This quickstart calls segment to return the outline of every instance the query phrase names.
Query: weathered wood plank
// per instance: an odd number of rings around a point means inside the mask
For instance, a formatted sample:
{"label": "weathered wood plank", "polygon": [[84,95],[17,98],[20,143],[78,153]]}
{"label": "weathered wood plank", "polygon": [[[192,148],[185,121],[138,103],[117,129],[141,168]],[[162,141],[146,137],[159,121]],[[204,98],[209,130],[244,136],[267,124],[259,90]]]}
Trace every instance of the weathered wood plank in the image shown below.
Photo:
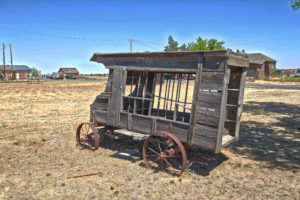
{"label": "weathered wood plank", "polygon": [[137,132],[126,130],[128,129],[118,129],[114,130],[115,135],[116,134],[119,134],[131,137],[134,139],[139,140],[143,140],[147,138],[148,136]]}
{"label": "weathered wood plank", "polygon": [[129,114],[125,112],[121,112],[120,115],[120,120],[119,127],[128,129],[128,118]]}
{"label": "weathered wood plank", "polygon": [[230,143],[234,141],[234,137],[230,135],[224,135],[222,139],[222,147],[225,147],[230,144]]}
{"label": "weathered wood plank", "polygon": [[230,78],[230,68],[227,68],[227,66],[225,66],[225,70],[226,74],[224,77],[222,93],[222,99],[220,111],[220,116],[218,126],[218,131],[216,143],[215,149],[215,153],[219,153],[221,151],[222,143],[222,139],[224,131],[225,122],[226,118],[226,110],[227,96],[228,92],[227,94],[228,79]]}
{"label": "weathered wood plank", "polygon": [[131,130],[140,132],[148,134],[152,133],[152,118],[148,116],[139,115],[135,114],[132,114],[132,125]]}
{"label": "weathered wood plank", "polygon": [[218,127],[218,124],[220,116],[220,111],[218,110],[210,110],[199,107],[197,107],[195,113],[195,124],[210,125],[208,126]]}
{"label": "weathered wood plank", "polygon": [[221,102],[222,92],[204,91],[203,90],[199,92],[199,99],[197,103],[197,106],[204,108],[213,109],[217,109],[219,110],[221,106]]}
{"label": "weathered wood plank", "polygon": [[146,71],[169,72],[171,68],[175,72],[196,72],[198,67],[198,61],[199,55],[204,55],[205,59],[204,60],[203,71],[224,71],[224,68],[226,60],[225,52],[221,52],[220,56],[209,56],[209,53],[200,54],[200,53],[196,54],[186,55],[166,56],[162,55],[158,56],[152,55],[154,56],[147,56],[143,55],[137,56],[120,56],[116,55],[109,57],[102,57],[97,59],[97,62],[104,64],[107,68],[112,68],[116,66],[125,66],[129,70]]}
{"label": "weathered wood plank", "polygon": [[216,140],[217,136],[217,133],[218,129],[213,127],[208,126],[204,125],[196,124],[194,126],[194,135],[195,137],[199,136],[211,139],[212,140]]}
{"label": "weathered wood plank", "polygon": [[102,124],[106,124],[108,119],[108,115],[107,111],[98,110],[94,110],[95,112],[95,121],[98,123]]}
{"label": "weathered wood plank", "polygon": [[244,58],[240,56],[234,55],[230,55],[227,62],[227,65],[238,67],[244,67],[248,68],[249,64],[249,62],[247,58]]}
{"label": "weathered wood plank", "polygon": [[112,90],[111,97],[110,99],[109,97],[109,118],[108,123],[111,125],[118,127],[119,125],[120,118],[121,102],[123,91],[125,86],[124,83],[123,78],[124,78],[123,74],[125,70],[124,71],[124,67],[116,67],[113,72]]}
{"label": "weathered wood plank", "polygon": [[215,141],[217,140],[207,140],[207,138],[199,136],[200,137],[194,137],[193,140],[193,146],[198,147],[202,149],[206,149],[212,151],[216,150],[215,149],[216,143]]}
{"label": "weathered wood plank", "polygon": [[216,57],[206,56],[204,53],[204,62],[203,66],[205,70],[206,69],[217,71],[223,71],[223,73],[225,69],[226,57]]}
{"label": "weathered wood plank", "polygon": [[222,90],[223,88],[223,86],[224,72],[202,72],[202,77],[201,84],[200,88],[206,90]]}
{"label": "weathered wood plank", "polygon": [[236,123],[235,132],[235,140],[238,140],[239,136],[240,123],[243,107],[244,91],[246,79],[247,69],[245,68],[242,69],[242,74],[240,82],[240,90],[238,103],[239,107],[237,111]]}
{"label": "weathered wood plank", "polygon": [[188,136],[189,130],[189,124],[187,123],[183,123],[175,122],[171,120],[163,119],[157,119],[157,129],[156,127],[157,132],[160,131],[168,131],[169,125],[169,123],[172,123],[172,134],[174,134],[181,142],[186,143],[187,143]]}
{"label": "weathered wood plank", "polygon": [[[204,60],[203,55],[200,55],[199,58],[198,65],[198,69],[195,78],[193,95],[191,111],[189,125],[190,123],[188,139],[188,144],[190,145],[193,143],[195,119],[197,104],[199,97],[199,90],[202,79],[203,69],[203,64]],[[174,114],[175,120],[176,118]],[[174,118],[173,119],[174,121]]]}

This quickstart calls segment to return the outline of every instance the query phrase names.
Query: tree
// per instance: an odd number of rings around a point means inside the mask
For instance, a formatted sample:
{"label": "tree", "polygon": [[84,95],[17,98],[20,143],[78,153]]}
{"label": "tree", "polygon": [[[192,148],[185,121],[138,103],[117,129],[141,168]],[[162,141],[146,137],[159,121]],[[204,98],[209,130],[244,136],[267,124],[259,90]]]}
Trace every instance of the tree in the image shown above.
{"label": "tree", "polygon": [[179,48],[180,51],[183,51],[188,50],[188,49],[185,43],[183,43]]}
{"label": "tree", "polygon": [[278,70],[276,69],[274,69],[272,73],[272,76],[277,77],[278,75]]}
{"label": "tree", "polygon": [[37,68],[33,67],[32,70],[32,77],[40,77],[41,71],[40,72]]}
{"label": "tree", "polygon": [[200,37],[196,38],[196,42],[191,42],[186,45],[185,43],[178,47],[178,42],[174,40],[172,36],[170,35],[168,39],[168,45],[166,46],[165,47],[164,51],[183,51],[188,50],[192,51],[201,50],[212,50],[225,49],[225,47],[223,45],[226,43],[223,41],[218,41],[218,40],[213,38],[211,39],[204,39]]}
{"label": "tree", "polygon": [[0,79],[3,79],[4,81],[4,70],[0,70]]}
{"label": "tree", "polygon": [[299,9],[300,7],[300,0],[291,0],[291,7],[295,10]]}
{"label": "tree", "polygon": [[179,50],[178,46],[178,42],[174,40],[172,36],[170,35],[169,34],[168,41],[168,45],[166,46],[165,47],[164,51],[177,51]]}
{"label": "tree", "polygon": [[226,42],[220,41],[216,41],[218,40],[213,38],[211,39],[203,39],[200,37],[198,37],[195,42],[188,43],[188,50],[210,50],[225,49],[225,47],[223,46],[225,43]]}

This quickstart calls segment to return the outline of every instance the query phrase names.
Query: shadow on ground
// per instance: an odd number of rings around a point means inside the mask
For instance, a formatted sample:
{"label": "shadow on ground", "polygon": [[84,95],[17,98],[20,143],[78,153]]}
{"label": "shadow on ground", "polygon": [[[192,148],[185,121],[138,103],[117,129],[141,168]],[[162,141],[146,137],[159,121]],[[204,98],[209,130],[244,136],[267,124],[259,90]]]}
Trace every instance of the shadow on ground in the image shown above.
{"label": "shadow on ground", "polygon": [[300,169],[300,106],[273,102],[258,102],[253,101],[245,103],[244,107],[244,112],[253,115],[265,115],[272,116],[276,122],[269,123],[260,118],[256,121],[243,121],[241,124],[240,137],[238,141],[227,148],[234,153],[245,155],[248,158],[259,161],[264,161],[267,167],[273,168],[290,169]]}
{"label": "shadow on ground", "polygon": [[[300,169],[300,108],[299,106],[273,102],[257,102],[251,101],[244,105],[244,112],[253,115],[270,115],[277,119],[275,123],[264,122],[264,118],[257,121],[244,121],[241,123],[240,140],[230,145],[227,149],[231,152],[245,156],[250,159],[264,162],[267,167],[285,169]],[[187,151],[188,161],[188,171],[204,176],[208,176],[211,171],[228,159],[223,153],[217,154],[202,150],[189,148]],[[132,162],[142,161],[142,151],[143,141],[137,141],[127,138],[122,139],[108,139],[101,142],[100,147],[110,149],[118,152],[130,149],[139,149],[139,154],[132,156],[120,156],[117,154],[111,155],[114,157]],[[139,166],[146,167],[142,162]]]}
{"label": "shadow on ground", "polygon": [[[203,176],[208,176],[210,172],[224,161],[228,159],[225,155],[221,154],[215,154],[207,151],[196,149],[189,148],[187,151],[188,161],[186,171],[202,175]],[[101,142],[100,147],[109,149],[114,151],[121,152],[130,149],[138,149],[139,153],[135,155],[129,156],[120,156],[117,152],[111,156],[120,159],[127,160],[131,162],[135,162],[143,160],[142,153],[143,141],[136,141],[129,138],[124,139],[107,139]],[[143,162],[139,165],[142,167],[146,167]],[[154,173],[156,172],[158,171],[154,171]]]}

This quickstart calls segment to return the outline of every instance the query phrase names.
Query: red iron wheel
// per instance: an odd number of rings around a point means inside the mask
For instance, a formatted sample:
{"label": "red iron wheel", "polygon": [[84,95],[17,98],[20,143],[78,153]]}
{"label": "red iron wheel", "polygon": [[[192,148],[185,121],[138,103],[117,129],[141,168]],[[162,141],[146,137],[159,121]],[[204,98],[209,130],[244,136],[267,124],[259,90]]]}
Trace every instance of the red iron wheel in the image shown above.
{"label": "red iron wheel", "polygon": [[180,176],[186,168],[186,162],[187,160],[186,151],[183,145],[177,137],[169,132],[161,131],[156,133],[152,133],[145,141],[143,147],[143,159],[147,167],[148,168],[157,170],[161,169],[166,171],[174,175]]}
{"label": "red iron wheel", "polygon": [[95,127],[92,123],[88,122],[86,122],[79,125],[76,132],[76,142],[78,146],[80,146],[88,148],[93,150],[97,150],[99,146],[99,142],[100,138],[98,133]]}

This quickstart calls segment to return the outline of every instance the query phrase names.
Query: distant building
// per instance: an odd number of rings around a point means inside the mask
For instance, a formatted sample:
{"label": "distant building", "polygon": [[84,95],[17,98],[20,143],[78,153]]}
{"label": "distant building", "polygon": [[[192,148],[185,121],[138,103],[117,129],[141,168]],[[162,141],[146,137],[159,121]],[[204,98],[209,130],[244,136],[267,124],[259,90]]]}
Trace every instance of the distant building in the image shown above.
{"label": "distant building", "polygon": [[[277,69],[279,77],[280,76],[291,75],[295,75],[297,73],[297,69]],[[300,74],[300,71],[299,72]]]}
{"label": "distant building", "polygon": [[251,54],[246,54],[248,55],[249,63],[249,67],[248,71],[247,76],[256,76],[256,78],[260,78],[258,77],[264,75],[267,79],[271,79],[272,73],[276,68],[276,60],[265,55],[261,53],[249,53]]}
{"label": "distant building", "polygon": [[[13,65],[14,78],[15,80],[24,79],[30,79],[32,75],[32,68],[29,67],[25,65]],[[12,79],[12,73],[11,66],[9,65],[5,65],[5,70],[7,79],[10,80]],[[3,70],[4,72],[4,66],[2,65],[0,65],[0,69],[1,71]]]}
{"label": "distant building", "polygon": [[59,76],[59,78],[64,79],[64,78],[73,79],[79,77],[79,71],[75,68],[60,68],[58,72]]}

